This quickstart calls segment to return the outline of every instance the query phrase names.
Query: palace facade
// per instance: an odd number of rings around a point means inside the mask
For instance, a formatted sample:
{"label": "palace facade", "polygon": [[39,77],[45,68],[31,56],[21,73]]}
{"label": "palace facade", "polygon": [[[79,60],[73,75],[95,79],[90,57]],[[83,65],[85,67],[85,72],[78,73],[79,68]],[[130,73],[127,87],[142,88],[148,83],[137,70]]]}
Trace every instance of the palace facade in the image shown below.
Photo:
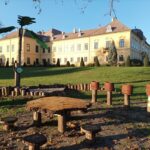
{"label": "palace facade", "polygon": [[[34,39],[24,30],[22,46],[22,64],[32,65],[35,64],[42,64],[46,63],[51,64],[55,64],[59,58],[61,65],[65,65],[68,61],[72,64],[78,66],[80,63],[82,57],[85,64],[93,63],[96,56],[101,64],[107,64],[108,49],[112,41],[114,41],[117,50],[118,56],[118,63],[124,63],[127,57],[130,56],[131,59],[143,60],[143,53],[147,53],[150,59],[150,46],[147,42],[145,37],[143,33],[140,29],[131,29],[126,26],[116,19],[114,19],[107,25],[96,29],[86,30],[83,31],[79,29],[78,30],[74,29],[71,33],[67,33],[59,31],[60,30],[53,29],[47,32],[38,32],[37,35],[41,37],[43,41],[47,43],[48,49],[41,48],[37,43],[35,39]],[[0,39],[0,65],[5,65],[8,61],[10,66],[18,58],[19,40],[18,31],[15,31]]]}

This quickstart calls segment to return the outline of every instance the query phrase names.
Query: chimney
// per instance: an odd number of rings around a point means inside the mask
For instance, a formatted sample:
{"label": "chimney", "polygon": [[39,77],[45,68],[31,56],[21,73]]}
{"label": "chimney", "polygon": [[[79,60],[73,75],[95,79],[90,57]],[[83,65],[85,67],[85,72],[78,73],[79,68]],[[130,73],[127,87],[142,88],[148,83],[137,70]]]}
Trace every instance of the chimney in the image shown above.
{"label": "chimney", "polygon": [[117,18],[117,17],[112,17],[112,22],[118,19]]}
{"label": "chimney", "polygon": [[81,37],[82,35],[80,28],[78,30],[78,37]]}
{"label": "chimney", "polygon": [[62,32],[62,39],[65,39],[65,32]]}
{"label": "chimney", "polygon": [[76,28],[74,28],[73,31],[73,33],[76,33]]}

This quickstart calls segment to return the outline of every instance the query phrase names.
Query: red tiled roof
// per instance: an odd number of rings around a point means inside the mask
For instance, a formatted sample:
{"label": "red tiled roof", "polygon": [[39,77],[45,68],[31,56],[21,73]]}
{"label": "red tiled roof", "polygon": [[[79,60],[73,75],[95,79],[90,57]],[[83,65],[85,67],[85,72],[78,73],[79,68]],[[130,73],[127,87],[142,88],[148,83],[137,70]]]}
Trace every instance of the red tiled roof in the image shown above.
{"label": "red tiled roof", "polygon": [[[110,33],[121,32],[131,30],[131,29],[121,23],[121,22],[116,19],[115,18],[112,22],[105,26],[97,29],[94,29],[81,31],[81,37],[85,37],[98,35],[107,34],[106,29],[107,31],[107,26],[110,25],[112,29],[112,32]],[[70,39],[80,38],[78,36],[78,32],[74,33],[72,32],[70,33],[65,33],[65,40]],[[0,39],[1,40],[7,39],[14,38],[18,37],[18,31],[14,31],[16,32],[12,32],[4,37]],[[63,35],[62,34],[58,34],[53,36],[55,38],[53,39],[54,41],[61,40],[62,40]],[[25,32],[24,31],[24,36],[29,37],[31,37]],[[47,33],[48,35],[48,32]]]}
{"label": "red tiled roof", "polygon": [[[89,30],[81,31],[82,36],[80,37],[85,37],[98,35],[107,34],[106,29],[107,31],[107,26],[110,25],[112,29],[112,32],[110,33],[120,32],[127,31],[131,30],[131,29],[124,25],[119,21],[116,19],[114,19],[111,23],[103,27],[97,29],[93,29]],[[65,40],[70,39],[80,38],[78,36],[78,32],[76,33],[65,33]],[[62,40],[62,36],[63,38],[62,34],[58,34],[60,35],[55,35],[53,40],[55,41],[60,40]]]}

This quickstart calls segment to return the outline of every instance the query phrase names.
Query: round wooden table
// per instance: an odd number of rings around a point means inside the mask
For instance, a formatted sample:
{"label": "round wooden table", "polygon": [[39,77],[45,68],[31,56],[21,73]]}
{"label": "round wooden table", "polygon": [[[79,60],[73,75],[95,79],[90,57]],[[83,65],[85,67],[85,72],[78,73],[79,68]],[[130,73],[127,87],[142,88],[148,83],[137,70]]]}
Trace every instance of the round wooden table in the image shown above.
{"label": "round wooden table", "polygon": [[65,131],[66,125],[66,118],[65,120],[67,113],[68,113],[75,110],[86,110],[90,105],[90,103],[84,100],[80,99],[73,98],[67,97],[45,97],[43,98],[42,98],[28,102],[26,107],[27,107],[28,110],[33,111],[33,119],[36,124],[39,125],[41,124],[41,113],[45,113],[56,114],[58,115],[58,131],[62,133]]}

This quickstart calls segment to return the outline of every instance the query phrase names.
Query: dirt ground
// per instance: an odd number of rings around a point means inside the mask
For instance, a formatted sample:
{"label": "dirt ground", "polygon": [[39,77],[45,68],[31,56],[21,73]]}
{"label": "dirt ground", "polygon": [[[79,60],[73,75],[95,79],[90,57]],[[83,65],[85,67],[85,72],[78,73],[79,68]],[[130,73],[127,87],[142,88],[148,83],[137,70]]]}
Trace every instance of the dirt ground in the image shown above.
{"label": "dirt ground", "polygon": [[[54,150],[52,149],[63,150],[76,150],[81,149],[86,150],[86,149],[90,150],[94,149],[101,150],[105,149],[106,150],[144,150],[142,149],[150,150],[150,115],[146,111],[146,102],[137,102],[132,104],[130,109],[126,109],[122,106],[116,105],[108,109],[105,104],[98,102],[88,109],[88,113],[75,113],[74,111],[71,117],[68,121],[67,131],[63,134],[59,133],[57,129],[57,118],[49,119],[44,114],[42,119],[43,125],[39,128],[32,126],[32,112],[21,113],[17,115],[18,120],[14,131],[4,132],[2,129],[0,132],[0,150],[18,150],[22,149],[25,150],[29,148],[23,143],[22,138],[27,135],[38,132],[44,134],[47,138],[48,142],[42,146],[42,149],[47,149]],[[101,130],[98,134],[97,132],[95,141],[91,142],[85,139],[85,135],[80,133],[80,127],[84,124],[98,124],[101,128]]]}

